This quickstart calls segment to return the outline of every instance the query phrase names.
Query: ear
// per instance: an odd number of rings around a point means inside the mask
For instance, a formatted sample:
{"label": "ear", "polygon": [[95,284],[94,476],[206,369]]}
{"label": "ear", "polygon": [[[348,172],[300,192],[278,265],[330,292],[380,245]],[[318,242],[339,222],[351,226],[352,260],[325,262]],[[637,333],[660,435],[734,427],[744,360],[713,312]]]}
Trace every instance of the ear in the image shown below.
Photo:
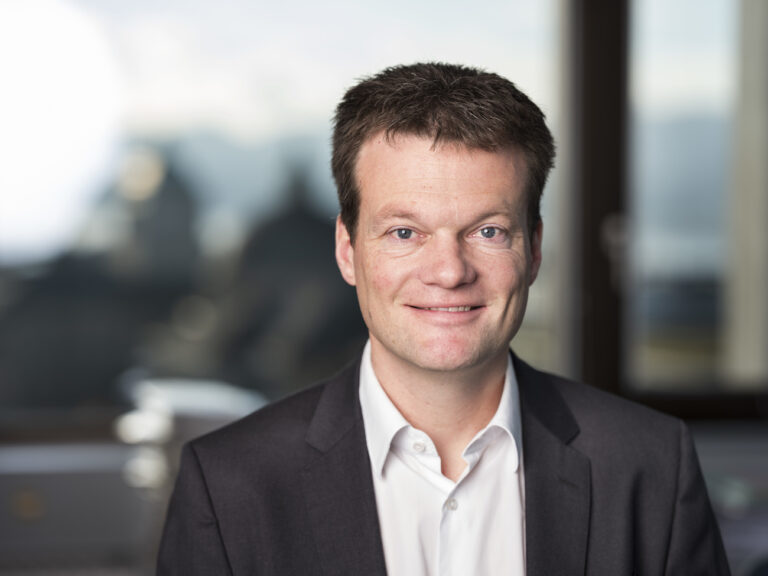
{"label": "ear", "polygon": [[530,248],[531,252],[531,263],[529,275],[529,286],[532,285],[536,278],[541,265],[542,259],[543,222],[539,219],[531,237],[531,244]]}
{"label": "ear", "polygon": [[335,255],[338,266],[342,276],[347,283],[353,286],[356,286],[354,259],[354,248],[348,231],[341,219],[340,214],[336,219],[335,242]]}

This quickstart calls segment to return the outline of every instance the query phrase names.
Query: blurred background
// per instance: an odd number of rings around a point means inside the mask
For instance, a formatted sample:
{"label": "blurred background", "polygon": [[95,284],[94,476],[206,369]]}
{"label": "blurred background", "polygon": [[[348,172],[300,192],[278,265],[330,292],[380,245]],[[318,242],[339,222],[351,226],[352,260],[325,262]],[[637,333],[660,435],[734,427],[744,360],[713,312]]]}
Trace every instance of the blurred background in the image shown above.
{"label": "blurred background", "polygon": [[375,3],[236,0],[4,0],[0,8],[0,574],[150,574],[181,443],[337,371],[358,353],[366,337],[353,292],[339,277],[332,255],[336,196],[329,169],[331,117],[337,100],[356,80],[391,65],[427,59],[486,67],[512,80],[544,109],[558,142],[558,164],[544,197],[544,266],[532,294],[524,326],[512,347],[539,367],[580,379],[690,421],[735,575],[768,575],[768,213],[768,3],[758,0],[480,0]]}

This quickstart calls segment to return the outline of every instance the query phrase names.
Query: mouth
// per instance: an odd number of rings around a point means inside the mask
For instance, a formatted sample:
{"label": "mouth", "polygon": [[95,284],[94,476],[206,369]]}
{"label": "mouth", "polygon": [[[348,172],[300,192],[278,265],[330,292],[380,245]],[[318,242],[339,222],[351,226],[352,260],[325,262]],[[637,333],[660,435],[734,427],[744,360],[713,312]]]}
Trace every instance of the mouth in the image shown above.
{"label": "mouth", "polygon": [[461,306],[439,307],[426,307],[412,306],[413,308],[421,310],[433,311],[444,312],[467,312],[479,308],[479,306]]}

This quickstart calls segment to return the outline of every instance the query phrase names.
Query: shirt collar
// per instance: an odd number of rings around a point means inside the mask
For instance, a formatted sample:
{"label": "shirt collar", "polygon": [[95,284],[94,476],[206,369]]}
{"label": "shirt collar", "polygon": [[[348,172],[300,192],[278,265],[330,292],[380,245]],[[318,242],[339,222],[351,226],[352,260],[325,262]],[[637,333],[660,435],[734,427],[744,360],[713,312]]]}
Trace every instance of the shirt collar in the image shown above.
{"label": "shirt collar", "polygon": [[[391,401],[381,386],[374,372],[371,359],[371,346],[369,340],[364,349],[361,362],[359,382],[359,394],[368,450],[374,470],[381,475],[394,438],[401,430],[410,427],[409,423]],[[522,453],[522,432],[518,385],[510,354],[508,358],[504,386],[499,405],[496,412],[486,427],[478,434],[477,438],[493,427],[502,428],[514,441],[519,463]]]}
{"label": "shirt collar", "polygon": [[511,355],[508,355],[504,386],[498,409],[489,423],[487,427],[498,426],[507,432],[513,439],[518,448],[521,446],[522,435],[519,396],[518,385],[512,361]]}
{"label": "shirt collar", "polygon": [[369,455],[375,471],[381,475],[393,439],[400,430],[407,428],[409,424],[392,402],[382,388],[374,372],[371,359],[371,344],[369,339],[364,349],[360,369],[360,389],[359,393]]}

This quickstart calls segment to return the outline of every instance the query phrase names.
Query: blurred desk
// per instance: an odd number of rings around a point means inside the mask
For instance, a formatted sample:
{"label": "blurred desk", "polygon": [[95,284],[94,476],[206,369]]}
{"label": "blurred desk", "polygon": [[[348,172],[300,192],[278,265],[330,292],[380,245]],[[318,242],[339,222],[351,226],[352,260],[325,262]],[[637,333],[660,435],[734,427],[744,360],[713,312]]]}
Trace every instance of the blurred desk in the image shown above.
{"label": "blurred desk", "polygon": [[0,520],[0,571],[7,575],[12,570],[56,569],[65,573],[67,567],[84,571],[141,567],[146,561],[146,551],[152,548],[161,519],[161,499],[159,488],[163,481],[164,461],[163,455],[147,448],[114,443],[78,444],[41,444],[0,446],[0,497],[3,503]]}

